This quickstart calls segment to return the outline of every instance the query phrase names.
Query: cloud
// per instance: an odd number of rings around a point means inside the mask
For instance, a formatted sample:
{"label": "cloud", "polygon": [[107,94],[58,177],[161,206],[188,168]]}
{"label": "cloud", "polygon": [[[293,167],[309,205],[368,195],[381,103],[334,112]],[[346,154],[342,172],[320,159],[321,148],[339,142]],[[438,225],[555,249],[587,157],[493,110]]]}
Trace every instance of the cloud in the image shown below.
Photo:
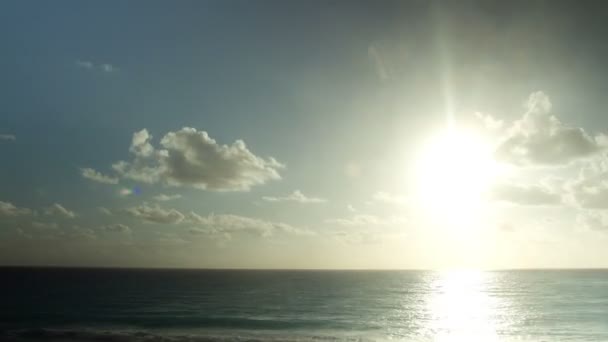
{"label": "cloud", "polygon": [[146,129],[134,133],[132,138],[132,142],[129,151],[139,157],[150,157],[154,152],[154,148],[149,142],[152,138],[152,137]]}
{"label": "cloud", "polygon": [[314,232],[304,229],[298,228],[283,222],[276,222],[230,214],[210,214],[206,216],[202,216],[194,212],[184,214],[175,209],[164,209],[157,204],[153,207],[145,203],[140,206],[126,209],[125,212],[131,216],[142,220],[146,222],[172,224],[187,224],[191,226],[189,230],[191,234],[202,234],[209,235],[246,233],[266,237],[281,233],[305,236],[306,235],[314,235]]}
{"label": "cloud", "polygon": [[304,204],[319,203],[324,203],[328,201],[322,198],[310,197],[305,196],[300,190],[295,190],[294,192],[288,195],[280,197],[275,197],[265,196],[261,198],[265,201],[272,202],[296,202]]}
{"label": "cloud", "polygon": [[92,62],[88,61],[84,61],[78,60],[76,63],[77,66],[83,68],[87,69],[91,69],[95,66],[94,65]]}
{"label": "cloud", "polygon": [[403,205],[407,204],[407,198],[403,196],[392,194],[385,192],[379,191],[381,192],[376,192],[372,197],[372,201],[396,205]]}
{"label": "cloud", "polygon": [[99,71],[107,73],[110,73],[116,71],[117,69],[114,65],[107,63],[95,63],[91,61],[82,60],[78,60],[77,62],[76,60],[76,66],[83,69]]}
{"label": "cloud", "polygon": [[581,128],[566,126],[556,117],[550,114],[552,106],[548,96],[539,91],[531,94],[526,104],[527,110],[522,119],[515,121],[507,131],[507,137],[499,145],[496,152],[497,158],[516,165],[555,165],[566,164],[574,160],[589,156],[606,148],[607,139],[605,135],[591,136]]}
{"label": "cloud", "polygon": [[352,213],[357,212],[357,210],[353,205],[349,204],[347,206],[347,210]]}
{"label": "cloud", "polygon": [[484,128],[485,129],[491,131],[498,131],[502,129],[504,125],[504,121],[496,119],[490,115],[478,112],[475,113],[475,118],[480,121]]}
{"label": "cloud", "polygon": [[107,232],[117,233],[121,233],[130,234],[131,230],[128,226],[123,224],[117,223],[118,224],[113,224],[102,226],[101,229]]}
{"label": "cloud", "polygon": [[87,179],[93,180],[93,181],[101,183],[110,184],[117,184],[118,182],[118,178],[116,177],[112,177],[105,175],[102,174],[91,168],[82,168],[80,169],[81,173],[81,176]]}
{"label": "cloud", "polygon": [[17,233],[23,237],[30,239],[56,240],[59,239],[65,240],[66,239],[85,239],[89,240],[98,238],[93,230],[81,227],[77,225],[65,226],[52,222],[44,222],[34,221],[25,224],[21,224],[17,229]]}
{"label": "cloud", "polygon": [[252,218],[237,215],[227,214],[220,215],[212,214],[203,217],[191,211],[186,217],[185,221],[197,226],[189,231],[194,234],[243,233],[248,233],[265,237],[271,236],[277,233],[282,233],[298,235],[315,235],[310,231],[294,227],[288,224],[280,222],[275,222]]}
{"label": "cloud", "polygon": [[498,224],[498,226],[497,227],[499,231],[506,232],[513,232],[516,230],[514,225],[512,223],[506,222],[505,222]]}
{"label": "cloud", "polygon": [[178,234],[164,233],[157,233],[158,238],[158,241],[167,244],[178,244],[176,245],[186,244],[190,242],[189,240],[185,240],[177,235]]}
{"label": "cloud", "polygon": [[112,216],[113,215],[111,211],[108,209],[104,207],[98,207],[98,211],[108,216]]}
{"label": "cloud", "polygon": [[368,48],[368,56],[374,67],[377,75],[382,81],[386,81],[390,78],[388,69],[386,64],[379,50],[375,45],[371,44]]}
{"label": "cloud", "polygon": [[14,141],[16,140],[16,136],[12,134],[0,134],[0,141]]}
{"label": "cloud", "polygon": [[216,231],[209,231],[211,230],[204,228],[194,227],[189,229],[189,233],[193,235],[203,235],[211,238],[218,241],[221,245],[223,245],[229,241],[232,240],[232,234],[226,232]]}
{"label": "cloud", "polygon": [[380,217],[373,215],[362,214],[358,214],[348,218],[343,218],[331,219],[325,220],[325,223],[343,226],[373,226],[394,225],[405,224],[408,220],[402,217],[394,216],[380,218]]}
{"label": "cloud", "polygon": [[17,233],[21,236],[28,239],[55,239],[64,234],[57,223],[51,222],[32,221],[30,222],[23,222],[19,223],[17,229]]}
{"label": "cloud", "polygon": [[328,236],[334,239],[339,242],[347,244],[356,245],[364,245],[379,244],[384,243],[388,241],[392,241],[406,237],[406,234],[403,232],[392,232],[362,231],[349,231],[339,230],[337,231],[332,231],[327,233]]}
{"label": "cloud", "polygon": [[583,227],[589,230],[600,231],[608,232],[608,214],[604,211],[585,211],[587,212],[580,213],[577,218],[577,222]]}
{"label": "cloud", "polygon": [[564,187],[568,193],[567,198],[568,202],[578,207],[590,209],[608,209],[608,160],[605,155],[588,161],[580,170],[578,176],[574,179],[565,183]]}
{"label": "cloud", "polygon": [[42,222],[35,221],[31,222],[31,227],[39,229],[58,229],[58,224],[54,222]]}
{"label": "cloud", "polygon": [[113,65],[106,63],[99,65],[99,67],[100,69],[105,72],[112,72],[116,71],[116,67],[113,66]]}
{"label": "cloud", "polygon": [[10,202],[6,202],[0,201],[0,217],[12,217],[30,215],[34,214],[34,213],[31,209],[25,208],[21,208],[17,207],[11,203]]}
{"label": "cloud", "polygon": [[55,203],[49,207],[45,209],[45,214],[65,218],[71,218],[69,219],[76,217],[76,215],[74,212],[67,209],[58,203]]}
{"label": "cloud", "polygon": [[526,206],[558,205],[563,202],[560,194],[543,185],[527,185],[519,184],[503,183],[494,187],[491,192],[491,197],[496,200]]}
{"label": "cloud", "polygon": [[168,133],[161,139],[160,144],[163,148],[157,150],[150,143],[152,136],[144,129],[134,134],[130,150],[134,157],[133,162],[119,161],[112,166],[117,173],[123,177],[146,183],[160,183],[172,186],[188,186],[200,189],[219,191],[247,191],[253,186],[263,184],[270,180],[277,180],[281,178],[278,171],[285,166],[271,157],[266,159],[255,155],[250,151],[242,140],[238,140],[231,145],[220,145],[204,131],[198,131],[193,128],[185,127],[178,131]]}
{"label": "cloud", "polygon": [[131,189],[126,188],[122,188],[118,190],[118,194],[121,196],[125,197],[133,194],[135,192]]}
{"label": "cloud", "polygon": [[98,238],[93,230],[88,228],[84,228],[77,225],[73,225],[72,227],[64,229],[60,234],[63,237],[75,239],[93,240]]}
{"label": "cloud", "polygon": [[159,205],[151,206],[145,203],[139,206],[126,209],[126,212],[133,217],[141,219],[146,222],[153,223],[160,223],[171,224],[180,223],[184,219],[184,215],[180,212],[175,209],[163,209]]}
{"label": "cloud", "polygon": [[168,195],[164,194],[160,194],[158,195],[153,197],[154,200],[159,201],[169,201],[181,198],[183,196],[179,194]]}

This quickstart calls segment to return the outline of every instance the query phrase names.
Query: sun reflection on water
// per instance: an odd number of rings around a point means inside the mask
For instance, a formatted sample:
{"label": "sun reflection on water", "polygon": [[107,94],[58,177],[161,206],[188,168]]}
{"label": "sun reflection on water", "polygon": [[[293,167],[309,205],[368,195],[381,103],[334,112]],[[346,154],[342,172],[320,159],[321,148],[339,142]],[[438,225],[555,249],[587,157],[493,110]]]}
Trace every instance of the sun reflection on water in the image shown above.
{"label": "sun reflection on water", "polygon": [[499,341],[494,321],[495,311],[497,307],[496,299],[488,295],[488,286],[492,281],[492,274],[475,270],[454,270],[437,273],[431,284],[432,289],[431,296],[427,302],[431,317],[428,329],[434,336],[434,342],[473,342],[480,341],[488,342]]}

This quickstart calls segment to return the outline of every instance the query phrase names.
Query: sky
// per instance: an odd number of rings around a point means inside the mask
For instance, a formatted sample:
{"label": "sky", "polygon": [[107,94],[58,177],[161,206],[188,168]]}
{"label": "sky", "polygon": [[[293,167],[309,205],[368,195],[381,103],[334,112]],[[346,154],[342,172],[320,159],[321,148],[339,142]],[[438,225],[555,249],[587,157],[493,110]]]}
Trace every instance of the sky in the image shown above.
{"label": "sky", "polygon": [[608,267],[608,118],[607,114],[608,54],[602,2],[530,1],[244,1],[120,1],[86,2],[62,0],[51,2],[9,0],[0,3],[0,39],[3,43],[0,118],[0,255],[1,265],[45,265],[118,267],[427,269],[432,268],[581,268]]}

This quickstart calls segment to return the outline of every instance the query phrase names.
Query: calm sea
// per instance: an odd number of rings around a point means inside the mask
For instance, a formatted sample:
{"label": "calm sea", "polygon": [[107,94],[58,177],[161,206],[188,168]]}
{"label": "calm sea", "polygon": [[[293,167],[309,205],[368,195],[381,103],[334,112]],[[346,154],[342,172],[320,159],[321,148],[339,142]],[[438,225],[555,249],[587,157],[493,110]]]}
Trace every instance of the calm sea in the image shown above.
{"label": "calm sea", "polygon": [[42,268],[0,268],[0,341],[317,341],[592,341],[608,341],[608,270],[545,270],[484,272],[468,271],[435,272],[427,271],[291,271],[76,269]]}

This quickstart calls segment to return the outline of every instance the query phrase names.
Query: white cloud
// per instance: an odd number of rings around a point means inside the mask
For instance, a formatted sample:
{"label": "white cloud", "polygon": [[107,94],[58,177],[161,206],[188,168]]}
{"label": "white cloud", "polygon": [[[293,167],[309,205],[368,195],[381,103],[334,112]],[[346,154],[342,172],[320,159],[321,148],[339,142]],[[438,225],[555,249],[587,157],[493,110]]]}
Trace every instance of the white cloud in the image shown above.
{"label": "white cloud", "polygon": [[5,141],[14,141],[16,140],[16,136],[12,134],[0,134],[0,141],[4,140]]}
{"label": "white cloud", "polygon": [[131,232],[131,228],[126,225],[118,223],[114,224],[113,224],[102,226],[101,229],[107,232],[119,233],[123,233],[130,234]]}
{"label": "white cloud", "polygon": [[73,225],[72,227],[64,229],[60,234],[60,236],[74,239],[78,239],[91,240],[97,239],[97,236],[93,230],[88,228],[84,228],[77,225]]}
{"label": "white cloud", "polygon": [[111,211],[108,209],[104,207],[98,207],[99,212],[108,216],[112,216],[113,215]]}
{"label": "white cloud", "polygon": [[587,211],[579,214],[577,218],[577,222],[584,228],[589,230],[602,231],[608,232],[608,212],[602,211]]}
{"label": "white cloud", "polygon": [[190,234],[197,235],[203,235],[217,241],[222,245],[223,245],[229,241],[232,240],[232,234],[225,232],[211,230],[207,228],[194,227],[189,229]]}
{"label": "white cloud", "polygon": [[152,135],[150,135],[146,129],[134,133],[132,138],[132,142],[129,151],[139,157],[150,157],[154,152],[154,147],[148,142],[152,139]]}
{"label": "white cloud", "polygon": [[179,194],[168,195],[164,194],[160,194],[158,195],[153,197],[154,200],[159,201],[169,201],[181,198],[183,196]]}
{"label": "white cloud", "polygon": [[60,225],[54,222],[46,222],[34,221],[26,224],[22,224],[17,228],[17,232],[22,236],[31,239],[53,240],[62,239],[96,239],[97,237],[93,230],[74,225],[70,226]]}
{"label": "white cloud", "polygon": [[566,182],[564,187],[568,193],[567,199],[572,204],[582,208],[593,209],[608,209],[608,160],[605,155],[588,161],[581,169],[577,178],[573,180]]}
{"label": "white cloud", "polygon": [[158,241],[168,244],[178,244],[176,245],[186,244],[190,242],[190,241],[185,240],[177,235],[178,234],[164,233],[157,233],[158,239]]}
{"label": "white cloud", "polygon": [[155,223],[164,223],[171,224],[180,223],[184,219],[184,215],[180,212],[175,209],[163,209],[159,205],[151,206],[145,203],[139,206],[126,209],[126,212],[133,217],[141,219],[146,222]]}
{"label": "white cloud", "polygon": [[364,245],[379,244],[384,243],[388,241],[392,241],[406,237],[406,234],[403,232],[388,232],[366,231],[347,231],[340,230],[328,232],[327,236],[331,237],[337,241],[342,243],[354,245]]}
{"label": "white cloud", "polygon": [[200,189],[219,191],[247,191],[253,186],[263,184],[269,180],[276,180],[281,178],[277,171],[285,166],[271,157],[266,159],[256,156],[250,151],[242,140],[238,140],[231,145],[221,145],[209,137],[207,132],[185,127],[175,132],[169,132],[161,139],[160,143],[163,148],[156,150],[150,143],[151,137],[145,129],[134,134],[130,150],[135,156],[132,162],[120,161],[112,165],[113,169],[123,177],[146,183],[161,183],[173,186],[189,186]]}
{"label": "white cloud", "polygon": [[21,208],[17,207],[11,203],[10,202],[6,202],[0,201],[0,217],[11,217],[29,215],[35,214],[34,213],[31,209],[25,208]]}
{"label": "white cloud", "polygon": [[370,44],[368,48],[368,56],[379,78],[383,81],[389,80],[389,72],[386,64],[378,48],[374,44]]}
{"label": "white cloud", "polygon": [[195,213],[191,212],[186,217],[185,221],[198,226],[191,229],[191,233],[200,234],[204,233],[208,234],[229,233],[227,234],[238,233],[249,233],[265,237],[273,235],[277,233],[282,233],[298,235],[313,235],[313,232],[306,230],[294,227],[288,224],[280,222],[274,222],[253,218],[236,215],[226,214],[220,215],[212,214],[203,217]]}
{"label": "white cloud", "polygon": [[92,62],[88,61],[86,61],[78,60],[76,63],[77,66],[83,68],[88,69],[92,69],[94,66]]}
{"label": "white cloud", "polygon": [[31,222],[31,227],[39,229],[58,229],[58,224],[54,222],[42,222],[35,221]]}
{"label": "white cloud", "polygon": [[118,190],[118,194],[121,196],[125,197],[133,194],[134,193],[133,190],[126,188],[122,188]]}
{"label": "white cloud", "polygon": [[145,222],[173,224],[187,224],[191,226],[189,230],[192,234],[204,234],[208,235],[229,234],[247,233],[265,237],[272,236],[276,234],[311,235],[315,234],[311,231],[295,227],[286,223],[269,221],[266,220],[230,214],[210,214],[206,216],[202,216],[194,212],[184,214],[175,209],[164,209],[157,204],[153,207],[145,203],[139,206],[126,209],[126,213]]}
{"label": "white cloud", "polygon": [[57,216],[65,218],[73,218],[77,216],[74,212],[67,209],[58,203],[54,203],[54,204],[47,208],[46,208],[45,212],[48,216],[49,215]]}
{"label": "white cloud", "polygon": [[117,69],[114,65],[107,63],[95,63],[91,61],[83,60],[78,60],[77,59],[76,64],[77,67],[89,70],[94,70],[108,73],[116,71]]}
{"label": "white cloud", "polygon": [[360,214],[347,218],[343,218],[331,219],[325,220],[325,223],[343,226],[374,226],[393,225],[397,225],[406,223],[407,219],[403,217],[396,216],[382,217],[383,218],[373,215]]}
{"label": "white cloud", "polygon": [[118,182],[118,178],[105,175],[104,175],[97,171],[91,168],[82,168],[80,169],[82,177],[98,182],[108,184],[117,184]]}
{"label": "white cloud", "polygon": [[33,235],[22,228],[17,228],[16,230],[17,234],[24,238],[29,239],[33,239]]}
{"label": "white cloud", "polygon": [[353,205],[349,204],[347,206],[347,210],[350,212],[355,213],[353,212],[357,212],[356,208]]}
{"label": "white cloud", "polygon": [[376,192],[372,197],[373,201],[396,205],[403,205],[407,204],[407,197],[403,196],[392,194],[385,192],[379,191],[381,192]]}
{"label": "white cloud", "polygon": [[554,165],[565,164],[577,159],[592,155],[606,148],[608,139],[605,135],[591,136],[581,128],[568,126],[564,124],[556,117],[550,114],[552,105],[547,95],[540,91],[531,94],[526,105],[527,111],[521,119],[514,122],[507,132],[507,137],[498,146],[496,155],[500,159],[518,165]]}
{"label": "white cloud", "polygon": [[492,190],[491,193],[492,198],[499,201],[513,203],[513,204],[533,206],[542,205],[557,205],[563,202],[560,193],[553,190],[543,184],[537,185],[529,185],[508,183],[504,183],[495,186]]}
{"label": "white cloud", "polygon": [[116,71],[116,67],[110,64],[106,63],[104,63],[99,66],[102,71],[107,72],[111,72]]}
{"label": "white cloud", "polygon": [[295,190],[294,192],[288,195],[279,197],[275,197],[265,196],[261,198],[265,201],[272,202],[296,202],[304,204],[317,203],[324,203],[328,201],[322,198],[312,197],[308,197],[299,190]]}
{"label": "white cloud", "polygon": [[490,115],[478,112],[477,113],[476,111],[475,116],[481,123],[486,130],[493,131],[498,131],[502,129],[504,125],[504,121],[496,119]]}

